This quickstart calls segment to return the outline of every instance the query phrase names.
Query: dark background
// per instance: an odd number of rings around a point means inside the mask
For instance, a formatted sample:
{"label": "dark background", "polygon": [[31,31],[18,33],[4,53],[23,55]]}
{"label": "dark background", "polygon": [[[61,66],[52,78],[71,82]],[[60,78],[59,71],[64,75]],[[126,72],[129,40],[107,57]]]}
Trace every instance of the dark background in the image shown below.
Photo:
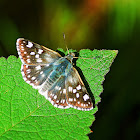
{"label": "dark background", "polygon": [[66,48],[63,37],[64,32],[66,35],[66,43],[69,49],[75,49],[78,51],[82,48],[119,50],[119,53],[111,67],[110,71],[105,78],[107,79],[103,82],[104,90],[101,96],[102,100],[99,104],[99,111],[95,114],[96,120],[91,127],[93,133],[89,135],[90,139],[99,140],[135,140],[140,132],[140,91],[139,93],[140,78],[139,74],[140,70],[139,66],[140,64],[139,60],[140,52],[140,1],[136,0],[64,0],[24,0],[23,1],[17,0],[0,0],[0,56],[8,57],[10,55],[15,55],[18,57],[15,44],[17,38],[22,37],[46,46],[54,50],[60,47],[66,50]]}

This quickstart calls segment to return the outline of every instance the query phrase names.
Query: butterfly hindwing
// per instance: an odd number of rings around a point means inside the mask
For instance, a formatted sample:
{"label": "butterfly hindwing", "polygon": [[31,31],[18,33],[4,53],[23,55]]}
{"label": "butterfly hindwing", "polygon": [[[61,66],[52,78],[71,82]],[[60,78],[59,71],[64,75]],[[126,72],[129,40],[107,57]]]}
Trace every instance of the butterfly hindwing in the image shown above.
{"label": "butterfly hindwing", "polygon": [[17,38],[17,42],[16,44],[19,56],[23,64],[34,65],[44,65],[49,64],[55,61],[61,57],[62,56],[58,53],[52,50],[40,45],[28,40],[23,38],[19,38],[18,40]]}
{"label": "butterfly hindwing", "polygon": [[51,103],[56,107],[61,108],[69,108],[69,104],[68,106],[66,96],[65,80],[65,76],[61,76],[57,82],[57,83],[54,84],[50,90],[49,88],[48,94],[48,98]]}
{"label": "butterfly hindwing", "polygon": [[67,94],[66,95],[68,104],[70,105],[68,106],[81,110],[91,110],[93,107],[92,101],[88,93],[82,80],[79,75],[77,70],[74,68],[73,67],[69,74],[66,81],[66,90]]}

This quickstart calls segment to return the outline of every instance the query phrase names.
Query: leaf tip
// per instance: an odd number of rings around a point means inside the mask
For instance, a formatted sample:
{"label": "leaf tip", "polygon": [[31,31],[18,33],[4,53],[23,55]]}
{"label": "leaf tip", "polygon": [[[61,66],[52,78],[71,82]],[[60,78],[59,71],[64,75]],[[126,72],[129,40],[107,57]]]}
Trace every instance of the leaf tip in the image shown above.
{"label": "leaf tip", "polygon": [[118,54],[118,50],[113,50],[113,52],[117,55]]}

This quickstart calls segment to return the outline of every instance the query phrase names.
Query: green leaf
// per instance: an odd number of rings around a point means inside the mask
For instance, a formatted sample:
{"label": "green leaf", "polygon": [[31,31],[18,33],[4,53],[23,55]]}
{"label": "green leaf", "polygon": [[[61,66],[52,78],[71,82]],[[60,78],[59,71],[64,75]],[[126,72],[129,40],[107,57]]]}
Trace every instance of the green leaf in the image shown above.
{"label": "green leaf", "polygon": [[88,139],[87,134],[91,132],[89,127],[95,119],[94,114],[98,111],[97,105],[100,100],[99,94],[103,91],[102,83],[104,79],[105,74],[109,71],[110,66],[117,54],[117,51],[113,50],[81,50],[79,58],[77,61],[77,66],[80,67],[89,85],[95,99],[95,104],[96,104],[94,109],[90,111],[82,111],[71,108],[67,109],[61,109],[53,107],[49,101],[45,99],[45,97],[39,94],[37,90],[34,89],[22,79],[20,68],[21,68],[21,62],[19,58],[18,59],[14,56],[10,56],[7,60],[4,57],[0,58],[0,140],[11,139],[20,139],[18,140],[24,139],[28,140],[29,139],[54,139],[59,140],[66,139],[70,140],[74,139],[83,139],[81,140]]}

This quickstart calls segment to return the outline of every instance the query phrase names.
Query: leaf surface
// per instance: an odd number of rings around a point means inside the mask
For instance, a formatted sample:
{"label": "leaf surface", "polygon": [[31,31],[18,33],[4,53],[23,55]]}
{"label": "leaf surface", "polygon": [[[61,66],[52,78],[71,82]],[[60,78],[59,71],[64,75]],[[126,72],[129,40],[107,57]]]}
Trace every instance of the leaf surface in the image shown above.
{"label": "leaf surface", "polygon": [[21,67],[21,62],[19,58],[18,59],[14,56],[10,56],[7,60],[3,57],[0,58],[0,140],[11,139],[33,139],[37,140],[42,139],[54,139],[59,140],[65,139],[69,140],[75,139],[73,140],[80,139],[84,140],[88,139],[87,134],[91,132],[89,127],[95,119],[94,114],[98,111],[97,104],[101,100],[99,95],[103,90],[102,84],[104,80],[104,77],[109,70],[109,68],[117,54],[117,51],[113,50],[94,50],[92,51],[87,49],[85,50],[81,50],[79,54],[79,58],[75,64],[81,69],[84,76],[89,85],[90,88],[95,99],[95,108],[90,111],[82,111],[71,108],[67,109],[61,109],[53,107],[49,101],[45,99],[45,97],[39,94],[37,90],[34,89],[28,84],[23,80],[20,69]]}

